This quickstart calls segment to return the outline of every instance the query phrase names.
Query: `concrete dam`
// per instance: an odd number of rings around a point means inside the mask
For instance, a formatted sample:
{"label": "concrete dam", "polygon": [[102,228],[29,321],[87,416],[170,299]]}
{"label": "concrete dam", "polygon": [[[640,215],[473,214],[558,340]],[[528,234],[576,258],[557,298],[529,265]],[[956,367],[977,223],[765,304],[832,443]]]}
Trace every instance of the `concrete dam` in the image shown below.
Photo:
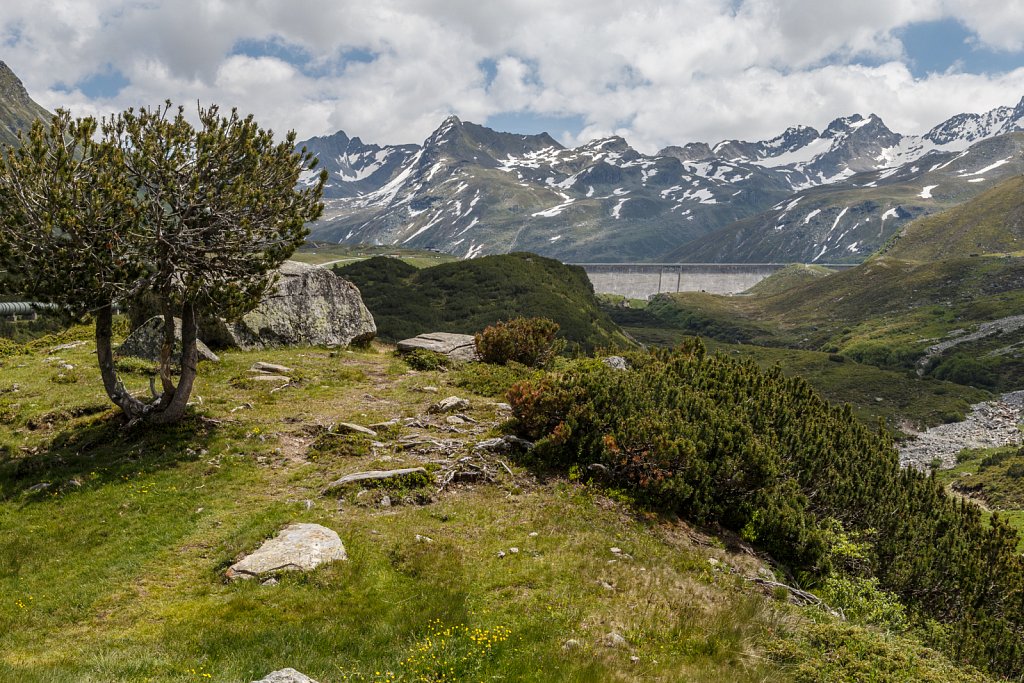
{"label": "concrete dam", "polygon": [[[777,263],[686,263],[668,264],[646,263],[575,263],[585,270],[597,293],[609,293],[636,299],[647,299],[655,294],[671,292],[703,291],[715,294],[736,294],[744,291],[776,272],[793,264]],[[854,267],[858,264],[815,264],[834,270],[840,270]]]}

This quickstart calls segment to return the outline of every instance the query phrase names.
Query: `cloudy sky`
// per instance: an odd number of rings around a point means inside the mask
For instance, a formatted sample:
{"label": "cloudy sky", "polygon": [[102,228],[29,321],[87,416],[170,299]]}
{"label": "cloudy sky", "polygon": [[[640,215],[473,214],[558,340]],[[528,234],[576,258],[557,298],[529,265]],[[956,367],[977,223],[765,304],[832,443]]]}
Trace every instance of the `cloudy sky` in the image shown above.
{"label": "cloudy sky", "polygon": [[374,143],[421,142],[449,113],[502,130],[530,133],[546,131],[568,144],[616,132],[647,153],[667,144],[771,137],[797,122],[821,128],[838,115],[875,112],[897,132],[920,133],[953,114],[1015,104],[1024,96],[1024,3],[1020,0],[306,0],[53,0],[46,2],[4,0],[0,20],[0,57],[21,77],[32,96],[47,108],[67,107],[77,114],[102,114],[140,104],[204,102],[236,107],[276,130],[295,129],[302,138],[342,130]]}

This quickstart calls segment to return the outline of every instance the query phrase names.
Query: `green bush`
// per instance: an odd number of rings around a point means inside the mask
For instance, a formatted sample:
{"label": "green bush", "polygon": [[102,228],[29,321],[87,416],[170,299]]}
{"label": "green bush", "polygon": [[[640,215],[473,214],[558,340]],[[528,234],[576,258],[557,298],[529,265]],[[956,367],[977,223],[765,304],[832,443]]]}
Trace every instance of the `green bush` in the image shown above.
{"label": "green bush", "polygon": [[895,631],[904,631],[909,624],[905,608],[895,595],[880,589],[878,579],[874,577],[865,578],[857,577],[831,576],[825,579],[819,591],[823,599],[830,607],[841,609],[848,620],[858,624],[877,626]]}
{"label": "green bush", "polygon": [[498,365],[506,365],[512,361],[529,367],[544,367],[560,351],[563,344],[555,339],[560,327],[556,322],[546,318],[516,318],[508,321],[489,326],[474,336],[477,352],[483,362]]}
{"label": "green bush", "polygon": [[751,359],[708,354],[697,340],[675,350],[628,354],[630,370],[613,370],[594,360],[572,362],[562,371],[513,386],[509,393],[517,433],[537,442],[529,457],[547,466],[587,473],[597,463],[609,487],[623,489],[641,503],[704,524],[721,525],[766,550],[804,583],[822,582],[841,569],[847,581],[830,587],[866,619],[902,624],[899,602],[919,620],[933,620],[950,628],[949,654],[999,674],[1016,677],[1024,673],[1024,644],[1018,636],[1024,625],[1024,562],[1016,551],[1018,535],[998,514],[986,522],[977,506],[949,497],[935,478],[912,469],[901,469],[888,432],[871,430],[857,420],[849,406],[835,407],[819,397],[803,379],[784,376],[778,367],[762,372]]}
{"label": "green bush", "polygon": [[1000,358],[978,358],[963,354],[958,354],[942,360],[931,369],[930,374],[937,379],[943,380],[986,389],[996,389],[1000,383]]}
{"label": "green bush", "polygon": [[984,457],[979,464],[978,469],[982,471],[990,467],[994,467],[1000,465],[1009,458],[1014,456],[1014,452],[1009,450],[999,450]]}
{"label": "green bush", "polygon": [[420,371],[434,371],[446,369],[451,366],[451,359],[441,353],[424,349],[415,349],[400,356],[412,369]]}
{"label": "green bush", "polygon": [[530,368],[513,361],[504,366],[483,364],[476,364],[468,365],[456,371],[452,380],[454,385],[479,395],[504,399],[512,386],[519,382],[530,379],[538,379],[541,371]]}

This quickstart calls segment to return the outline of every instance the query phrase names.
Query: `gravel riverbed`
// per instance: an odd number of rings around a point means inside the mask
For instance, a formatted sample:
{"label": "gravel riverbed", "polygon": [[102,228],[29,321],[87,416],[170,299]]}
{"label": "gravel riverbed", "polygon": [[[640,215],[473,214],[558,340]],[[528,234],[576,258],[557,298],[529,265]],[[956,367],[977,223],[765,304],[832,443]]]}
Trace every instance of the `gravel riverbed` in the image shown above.
{"label": "gravel riverbed", "polygon": [[914,438],[899,448],[900,465],[925,469],[936,459],[941,460],[941,468],[950,468],[956,465],[956,455],[965,448],[988,448],[1021,444],[1023,436],[1018,426],[1024,421],[1024,390],[1001,395],[997,400],[974,405],[971,412],[964,421],[941,425],[916,434]]}

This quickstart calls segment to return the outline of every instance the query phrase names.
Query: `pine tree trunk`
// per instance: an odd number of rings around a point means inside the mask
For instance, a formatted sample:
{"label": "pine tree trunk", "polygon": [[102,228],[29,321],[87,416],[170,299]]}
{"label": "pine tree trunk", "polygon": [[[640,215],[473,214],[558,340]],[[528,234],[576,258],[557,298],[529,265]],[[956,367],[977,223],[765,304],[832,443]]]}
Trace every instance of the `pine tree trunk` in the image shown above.
{"label": "pine tree trunk", "polygon": [[170,402],[176,390],[173,380],[173,374],[171,366],[175,341],[175,328],[173,311],[170,302],[165,299],[162,308],[162,313],[164,321],[163,327],[164,337],[160,355],[160,365],[159,372],[162,388],[162,393],[159,399],[158,410],[165,409]]}
{"label": "pine tree trunk", "polygon": [[194,306],[191,302],[184,302],[182,309],[182,349],[180,361],[180,374],[178,383],[172,397],[162,409],[152,414],[151,421],[158,424],[167,424],[176,422],[183,417],[191,395],[197,371],[198,357],[197,343],[198,323]]}
{"label": "pine tree trunk", "polygon": [[131,395],[120,380],[115,369],[111,343],[112,333],[112,306],[108,304],[100,308],[96,314],[96,336],[97,356],[102,378],[106,392],[111,401],[121,409],[130,420],[146,415],[147,405]]}

